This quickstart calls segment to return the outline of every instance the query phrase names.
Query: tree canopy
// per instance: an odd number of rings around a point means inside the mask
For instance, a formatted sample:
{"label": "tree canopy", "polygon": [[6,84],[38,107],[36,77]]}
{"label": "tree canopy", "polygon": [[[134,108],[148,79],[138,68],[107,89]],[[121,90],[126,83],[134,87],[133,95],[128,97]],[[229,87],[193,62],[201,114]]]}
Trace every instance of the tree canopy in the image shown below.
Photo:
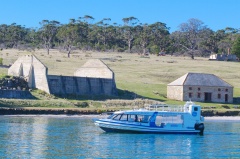
{"label": "tree canopy", "polygon": [[164,52],[167,54],[174,54],[179,55],[184,54],[189,55],[193,60],[195,56],[208,56],[212,53],[233,53],[240,57],[239,49],[240,45],[239,33],[239,29],[227,27],[224,29],[214,31],[209,28],[200,20],[193,18],[190,19],[186,22],[181,23],[177,31],[170,33],[167,24],[160,22],[156,22],[151,24],[143,23],[137,18],[132,16],[128,17],[122,19],[123,24],[118,24],[111,21],[111,18],[103,18],[101,21],[94,23],[94,16],[86,15],[77,19],[70,19],[68,24],[61,24],[60,22],[53,20],[41,20],[39,29],[29,28],[13,23],[10,25],[0,24],[0,48],[3,49],[13,48],[31,50],[38,48],[45,48],[48,55],[50,50],[48,49],[55,48],[66,52],[69,58],[73,49],[100,51],[133,52],[144,54],[148,53],[157,54],[160,52]]}

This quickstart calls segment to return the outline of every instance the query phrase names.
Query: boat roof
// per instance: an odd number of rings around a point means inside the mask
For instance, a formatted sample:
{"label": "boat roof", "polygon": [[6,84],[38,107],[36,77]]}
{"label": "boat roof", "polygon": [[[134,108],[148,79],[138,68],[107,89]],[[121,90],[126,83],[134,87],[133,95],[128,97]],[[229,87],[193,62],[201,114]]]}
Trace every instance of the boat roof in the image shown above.
{"label": "boat roof", "polygon": [[140,109],[136,110],[132,110],[118,111],[114,112],[114,114],[126,114],[141,115],[151,115],[156,112],[159,114],[173,115],[184,114],[188,114],[188,112],[179,112],[175,111],[177,112],[169,111],[155,111],[144,109]]}

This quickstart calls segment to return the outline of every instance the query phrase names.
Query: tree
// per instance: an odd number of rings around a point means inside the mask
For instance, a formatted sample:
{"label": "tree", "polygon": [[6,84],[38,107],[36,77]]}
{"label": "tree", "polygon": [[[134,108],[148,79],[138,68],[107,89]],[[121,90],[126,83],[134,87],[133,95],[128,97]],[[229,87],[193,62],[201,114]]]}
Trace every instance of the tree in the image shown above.
{"label": "tree", "polygon": [[232,53],[235,54],[239,59],[240,57],[240,36],[238,36],[238,37],[235,41],[232,48]]}
{"label": "tree", "polygon": [[142,25],[138,25],[136,28],[138,34],[138,38],[136,39],[137,43],[139,43],[143,51],[142,52],[145,56],[146,52],[146,48],[148,45],[150,41],[151,34],[151,30],[148,24],[140,24]]}
{"label": "tree", "polygon": [[41,22],[40,23],[41,26],[40,31],[41,39],[43,40],[43,44],[46,50],[47,50],[47,54],[49,54],[49,51],[52,46],[53,40],[55,36],[57,33],[58,28],[60,24],[58,21],[54,21],[44,20]]}
{"label": "tree", "polygon": [[18,25],[15,23],[13,23],[9,26],[8,26],[7,30],[6,39],[8,47],[17,48],[19,43],[19,42],[23,41],[26,34],[26,29],[21,26],[22,25]]}
{"label": "tree", "polygon": [[166,25],[165,23],[157,22],[148,26],[151,28],[151,40],[153,44],[153,46],[156,46],[157,47],[159,51],[163,51],[166,50],[166,49],[169,45],[169,29]]}
{"label": "tree", "polygon": [[89,50],[91,45],[90,41],[91,37],[91,31],[93,30],[92,26],[93,27],[92,23],[94,20],[94,18],[93,17],[89,15],[85,15],[84,17],[79,17],[78,20],[79,24],[78,24],[80,29],[79,36],[80,37],[79,40],[78,44],[80,48],[84,46],[85,46],[85,49]]}
{"label": "tree", "polygon": [[6,24],[2,24],[1,26],[0,24],[0,44],[2,45],[1,48],[2,49],[4,48],[2,47],[6,45],[6,42],[7,38],[6,40],[8,27]]}
{"label": "tree", "polygon": [[70,57],[71,52],[73,48],[73,46],[76,46],[78,41],[79,26],[77,25],[73,19],[70,19],[70,20],[69,24],[61,26],[57,34],[57,36],[61,41],[62,39],[65,49],[66,47],[68,57]]}
{"label": "tree", "polygon": [[128,52],[130,53],[131,51],[132,43],[135,35],[133,34],[135,34],[134,27],[138,22],[138,19],[134,17],[130,17],[126,18],[123,18],[122,21],[124,22],[123,31],[122,33],[124,41],[126,41],[128,45]]}
{"label": "tree", "polygon": [[40,38],[40,34],[37,30],[37,29],[32,28],[28,28],[27,30],[27,34],[25,38],[25,42],[30,48],[31,46],[31,49],[39,48],[39,44],[41,44],[42,39]]}
{"label": "tree", "polygon": [[231,51],[230,51],[234,42],[238,36],[238,30],[233,28],[228,27],[223,30],[222,31],[223,36],[221,38],[218,44],[218,45],[219,51],[220,49],[223,53],[227,53],[230,54]]}
{"label": "tree", "polygon": [[202,25],[205,24],[201,21],[197,19],[191,18],[193,19],[189,19],[187,23],[184,23],[180,24],[179,29],[179,34],[182,39],[183,39],[182,41],[178,41],[178,45],[182,46],[190,55],[193,60],[194,58],[195,54],[198,50],[199,45],[201,41],[200,32],[204,29],[206,29],[206,26]]}
{"label": "tree", "polygon": [[96,24],[97,26],[97,36],[98,42],[102,43],[104,47],[105,50],[108,44],[108,47],[110,42],[110,41],[112,37],[113,32],[112,27],[108,24],[109,23],[107,22],[112,20],[109,18],[105,18]]}

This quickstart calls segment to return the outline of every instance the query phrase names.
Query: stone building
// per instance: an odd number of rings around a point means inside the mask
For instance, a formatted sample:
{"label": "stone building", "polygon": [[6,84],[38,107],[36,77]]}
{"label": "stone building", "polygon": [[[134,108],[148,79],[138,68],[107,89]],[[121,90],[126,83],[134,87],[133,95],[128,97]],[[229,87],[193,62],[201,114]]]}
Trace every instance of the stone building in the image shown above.
{"label": "stone building", "polygon": [[74,73],[74,76],[48,75],[48,68],[39,60],[35,56],[31,55],[27,55],[19,58],[8,70],[8,75],[16,76],[20,76],[24,77],[27,81],[30,88],[36,88],[44,91],[50,94],[59,95],[117,95],[117,90],[115,81],[114,72],[109,68],[100,60],[96,59],[87,61],[83,66]]}
{"label": "stone building", "polygon": [[167,98],[172,99],[183,101],[187,101],[192,100],[190,101],[208,102],[229,103],[233,103],[233,86],[216,76],[212,74],[194,73],[188,73],[167,85]]}
{"label": "stone building", "polygon": [[67,94],[86,95],[117,95],[117,93],[115,81],[114,72],[104,64],[101,60],[97,59],[92,59],[88,61],[80,68],[74,73],[74,76],[64,76],[48,75],[48,81],[50,89],[51,94],[63,95]]}
{"label": "stone building", "polygon": [[234,54],[211,54],[209,58],[209,60],[218,61],[238,61],[238,59],[236,55]]}
{"label": "stone building", "polygon": [[34,56],[32,55],[26,55],[18,58],[8,70],[8,75],[22,77],[24,77],[28,83],[29,88],[37,88],[44,91],[48,93],[50,93],[50,92],[47,79],[48,69],[41,61]]}

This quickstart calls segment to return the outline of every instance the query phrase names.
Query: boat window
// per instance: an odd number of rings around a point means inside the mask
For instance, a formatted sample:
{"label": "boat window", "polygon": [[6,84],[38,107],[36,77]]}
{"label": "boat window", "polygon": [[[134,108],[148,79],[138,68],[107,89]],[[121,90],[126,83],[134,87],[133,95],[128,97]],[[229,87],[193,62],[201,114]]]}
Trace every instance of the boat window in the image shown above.
{"label": "boat window", "polygon": [[123,114],[120,119],[122,121],[127,121],[127,114]]}
{"label": "boat window", "polygon": [[160,126],[162,122],[162,116],[156,116],[155,124],[156,126]]}
{"label": "boat window", "polygon": [[137,116],[135,115],[128,115],[128,121],[132,121],[133,122],[137,121]]}
{"label": "boat window", "polygon": [[139,122],[146,123],[148,123],[151,116],[147,115],[138,115]]}
{"label": "boat window", "polygon": [[113,120],[119,120],[122,114],[117,114],[117,115],[113,117]]}
{"label": "boat window", "polygon": [[198,107],[194,107],[194,111],[198,111]]}
{"label": "boat window", "polygon": [[113,117],[114,115],[115,117],[115,114],[112,114],[106,118],[108,119],[112,119]]}
{"label": "boat window", "polygon": [[183,116],[181,115],[157,115],[156,117],[155,124],[158,126],[162,126],[167,123],[170,123],[179,124],[183,123]]}

